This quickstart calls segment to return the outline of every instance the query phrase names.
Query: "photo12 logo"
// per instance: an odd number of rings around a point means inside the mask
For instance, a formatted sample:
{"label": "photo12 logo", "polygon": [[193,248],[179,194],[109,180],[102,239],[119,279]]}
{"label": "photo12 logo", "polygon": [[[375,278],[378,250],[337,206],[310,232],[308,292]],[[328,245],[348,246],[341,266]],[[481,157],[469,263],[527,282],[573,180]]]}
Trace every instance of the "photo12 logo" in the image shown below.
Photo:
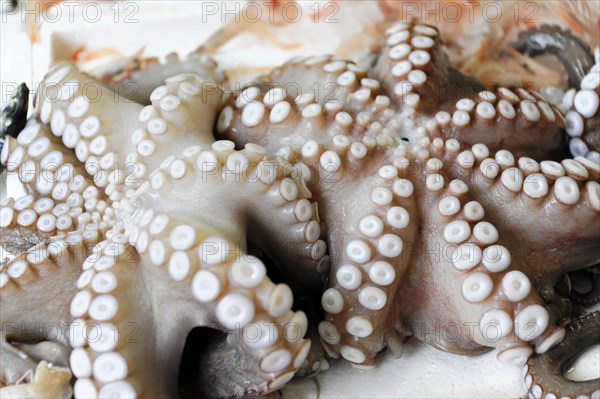
{"label": "photo12 logo", "polygon": [[18,15],[21,22],[32,21],[36,23],[58,23],[65,22],[72,23],[81,19],[87,23],[96,23],[105,18],[109,21],[116,23],[139,23],[137,16],[140,9],[139,2],[129,1],[102,2],[92,1],[68,1],[20,1],[17,7],[13,7],[9,2],[4,2],[0,3],[2,19],[2,23],[6,23],[10,16]]}
{"label": "photo12 logo", "polygon": [[271,23],[285,22],[286,23],[296,23],[300,21],[305,17],[310,17],[314,23],[338,23],[339,21],[336,17],[341,6],[335,1],[299,1],[301,2],[291,1],[282,2],[276,1],[222,1],[218,2],[206,1],[201,1],[202,13],[202,22],[205,23],[217,17],[221,23],[227,22],[228,18],[234,18],[236,23],[256,23],[260,21],[267,21]]}
{"label": "photo12 logo", "polygon": [[402,15],[404,20],[408,21],[414,18],[438,24],[443,23],[455,23],[468,21],[470,24],[481,19],[488,23],[497,23],[503,20],[507,21],[511,20],[515,23],[523,22],[527,24],[536,24],[539,22],[535,17],[539,11],[539,4],[535,1],[485,1],[464,1],[460,2],[448,1],[401,1],[397,4],[400,9],[399,15]]}

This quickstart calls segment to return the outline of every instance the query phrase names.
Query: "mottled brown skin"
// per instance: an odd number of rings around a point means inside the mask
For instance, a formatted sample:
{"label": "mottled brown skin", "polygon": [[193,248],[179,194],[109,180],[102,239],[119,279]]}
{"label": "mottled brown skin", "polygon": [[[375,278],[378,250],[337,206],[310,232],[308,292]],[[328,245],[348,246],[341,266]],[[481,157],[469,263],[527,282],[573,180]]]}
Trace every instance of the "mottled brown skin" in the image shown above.
{"label": "mottled brown skin", "polygon": [[[340,83],[339,77],[352,70],[351,66],[339,67],[332,58],[295,59],[262,80],[249,98],[261,112],[257,119],[254,112],[245,112],[244,92],[230,102],[221,116],[217,129],[239,145],[255,141],[292,161],[306,164],[310,172],[309,185],[325,221],[332,265],[329,286],[343,293],[344,311],[328,312],[325,319],[331,329],[321,339],[330,356],[343,356],[362,367],[374,364],[374,358],[384,345],[397,355],[401,354],[403,337],[412,335],[438,348],[464,354],[476,354],[496,346],[504,359],[511,350],[523,353],[531,346],[542,353],[561,333],[561,328],[570,320],[570,306],[565,294],[554,289],[569,271],[582,269],[598,262],[598,239],[600,235],[597,194],[599,167],[580,159],[583,171],[566,164],[557,171],[542,168],[532,159],[555,153],[562,143],[563,115],[534,92],[495,90],[491,94],[463,94],[474,101],[473,107],[486,100],[500,108],[500,99],[515,104],[512,117],[496,108],[497,115],[489,121],[477,114],[467,127],[458,126],[449,115],[429,124],[440,110],[453,112],[459,91],[438,91],[438,96],[427,94],[427,86],[414,86],[412,93],[418,93],[421,101],[412,104],[393,92],[400,81],[390,73],[394,64],[386,54],[391,48],[383,45],[376,64],[368,74],[381,80],[381,86],[365,81],[358,84],[359,71],[349,94],[343,85],[344,103],[330,108],[317,98],[308,103],[322,105],[315,114],[302,115],[307,105],[304,99],[277,98],[287,109],[282,118],[268,99],[268,90],[294,82],[304,82],[307,75],[314,81],[316,67],[323,69],[316,82],[322,86]],[[409,179],[415,187],[410,216],[418,225],[417,234],[404,242],[404,249],[398,259],[396,279],[388,294],[386,308],[373,314],[356,302],[358,292],[341,286],[336,273],[346,261],[343,250],[356,231],[357,206],[345,212],[348,193],[360,199],[362,190],[378,167],[393,163],[400,178]],[[460,293],[464,272],[456,271],[448,257],[448,245],[442,236],[444,225],[455,220],[466,220],[466,209],[452,217],[440,215],[437,209],[441,199],[452,195],[457,197],[462,207],[474,199],[481,205],[485,215],[469,222],[472,228],[481,219],[494,225],[500,238],[496,243],[510,249],[512,264],[499,275],[491,272],[491,280],[495,288],[485,300],[468,303]],[[517,315],[532,304],[539,304],[548,311],[549,328],[533,338],[511,332],[499,340],[486,339],[478,329],[482,315],[493,308]],[[429,31],[434,38],[430,63],[423,69],[437,88],[471,81],[452,69],[440,48],[436,33]],[[372,138],[378,143],[368,166],[355,169],[356,161],[347,155],[348,150],[335,145],[335,135],[347,136],[350,143]],[[524,300],[508,300],[501,283],[506,272],[522,271],[533,288]],[[311,151],[304,149],[310,139],[320,145],[316,159],[327,149],[340,155],[339,179],[329,180]],[[346,332],[348,319],[355,316],[368,317],[374,332],[365,338]],[[438,172],[445,182],[441,187],[430,188],[425,179],[436,172],[426,163],[436,159],[443,165]],[[457,178],[466,184],[468,192],[458,192],[448,184]],[[564,184],[576,187],[578,194],[575,200],[565,197]],[[362,288],[369,286],[367,272],[373,264],[362,265]],[[343,355],[344,345],[359,349],[364,356]],[[374,112],[374,103],[389,104],[389,110]],[[489,163],[496,155],[495,173],[489,174]],[[529,112],[529,105],[537,103],[539,114]],[[532,189],[537,182],[548,187],[538,192]],[[355,188],[349,191],[346,175],[350,175]],[[481,264],[472,270],[488,273]],[[561,173],[568,177],[555,184]],[[338,118],[341,111],[351,117]],[[514,176],[520,184],[510,185]],[[534,179],[522,181],[534,172]],[[522,364],[529,354],[516,361]],[[416,28],[407,23],[409,33]],[[470,242],[479,242],[471,235]]]}

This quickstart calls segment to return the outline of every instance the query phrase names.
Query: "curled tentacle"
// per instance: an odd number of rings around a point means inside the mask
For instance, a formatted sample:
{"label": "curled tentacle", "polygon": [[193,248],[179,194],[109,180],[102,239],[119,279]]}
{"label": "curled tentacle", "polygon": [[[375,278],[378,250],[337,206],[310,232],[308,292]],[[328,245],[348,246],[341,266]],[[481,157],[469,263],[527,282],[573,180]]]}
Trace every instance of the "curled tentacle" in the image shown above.
{"label": "curled tentacle", "polygon": [[580,39],[568,31],[555,26],[539,26],[541,27],[532,28],[520,33],[517,42],[513,44],[513,48],[526,55],[532,57],[549,54],[557,57],[567,71],[570,87],[579,87],[582,80],[594,63],[594,57],[590,52],[588,46]]}
{"label": "curled tentacle", "polygon": [[569,298],[582,307],[590,307],[595,305],[600,302],[600,273],[598,273],[598,266],[596,266],[591,268],[577,271],[569,274],[570,281],[571,281],[572,288]]}
{"label": "curled tentacle", "polygon": [[209,57],[196,53],[189,54],[185,59],[181,59],[175,52],[167,55],[164,64],[155,58],[143,59],[135,58],[127,65],[116,71],[111,71],[100,77],[102,81],[119,95],[141,104],[146,105],[151,103],[150,95],[154,89],[162,85],[166,79],[181,74],[190,74],[204,76],[220,85],[225,79],[224,73],[217,69],[215,62]]}
{"label": "curled tentacle", "polygon": [[600,343],[600,311],[595,312],[585,315],[573,320],[566,328],[566,333],[562,342],[545,354],[532,357],[525,366],[523,372],[526,387],[535,399],[552,395],[557,398],[568,397],[595,397],[599,392],[600,379],[578,382],[568,379],[563,375],[567,368],[585,349]]}

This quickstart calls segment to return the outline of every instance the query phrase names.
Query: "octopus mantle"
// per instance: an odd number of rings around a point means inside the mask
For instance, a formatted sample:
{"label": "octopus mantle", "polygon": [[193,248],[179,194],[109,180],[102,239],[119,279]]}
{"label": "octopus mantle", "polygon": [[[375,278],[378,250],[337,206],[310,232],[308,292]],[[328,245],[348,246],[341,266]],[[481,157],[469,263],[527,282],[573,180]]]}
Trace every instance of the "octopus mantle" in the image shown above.
{"label": "octopus mantle", "polygon": [[[586,158],[538,161],[560,148],[565,121],[561,112],[535,92],[503,87],[488,89],[454,69],[444,54],[436,28],[413,23],[395,23],[387,29],[376,63],[366,70],[332,56],[295,59],[238,93],[224,91],[223,78],[213,62],[195,53],[145,99],[147,106],[119,96],[67,63],[50,70],[35,102],[34,115],[16,139],[8,137],[0,160],[26,187],[30,195],[4,203],[1,212],[2,244],[17,256],[0,269],[3,337],[2,356],[10,361],[1,378],[12,385],[41,359],[34,354],[35,342],[54,341],[69,347],[75,397],[226,397],[269,393],[280,388],[297,373],[307,375],[327,367],[326,357],[342,357],[359,367],[373,367],[376,355],[386,347],[399,357],[405,337],[414,336],[441,349],[469,355],[496,347],[500,361],[522,366],[534,353],[543,354],[563,339],[570,316],[570,303],[559,289],[566,273],[597,264],[600,233],[600,166]],[[598,115],[598,103],[575,103],[590,116]],[[531,392],[570,395],[537,387]]]}

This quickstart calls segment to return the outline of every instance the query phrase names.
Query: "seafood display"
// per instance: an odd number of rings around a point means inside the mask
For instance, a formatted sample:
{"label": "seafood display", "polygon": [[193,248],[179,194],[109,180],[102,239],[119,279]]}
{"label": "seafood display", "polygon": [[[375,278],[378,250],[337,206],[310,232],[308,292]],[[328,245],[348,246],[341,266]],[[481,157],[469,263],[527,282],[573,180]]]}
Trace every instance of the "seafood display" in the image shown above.
{"label": "seafood display", "polygon": [[[26,120],[26,88],[3,111],[5,138],[0,163],[25,186],[27,195],[1,203],[0,244],[13,257],[0,266],[2,393],[8,397],[125,397],[234,397],[267,395],[280,389],[295,376],[312,376],[328,368],[329,359],[340,359],[372,374],[384,349],[399,357],[409,336],[452,354],[476,355],[495,349],[498,361],[523,368],[524,383],[532,397],[597,397],[599,379],[577,383],[563,376],[566,367],[585,349],[599,342],[599,313],[586,310],[599,302],[600,182],[600,55],[589,46],[594,41],[558,27],[532,25],[514,33],[509,53],[521,63],[503,80],[487,80],[503,59],[487,57],[476,74],[448,26],[404,15],[396,2],[380,3],[394,21],[377,23],[366,40],[347,41],[340,54],[296,57],[238,89],[209,54],[233,35],[228,31],[183,59],[172,55],[165,60],[133,58],[103,76],[91,76],[69,61],[52,66],[35,96],[33,114]],[[554,57],[554,68],[547,67],[544,84],[524,85],[523,73],[538,62],[535,57]]]}

